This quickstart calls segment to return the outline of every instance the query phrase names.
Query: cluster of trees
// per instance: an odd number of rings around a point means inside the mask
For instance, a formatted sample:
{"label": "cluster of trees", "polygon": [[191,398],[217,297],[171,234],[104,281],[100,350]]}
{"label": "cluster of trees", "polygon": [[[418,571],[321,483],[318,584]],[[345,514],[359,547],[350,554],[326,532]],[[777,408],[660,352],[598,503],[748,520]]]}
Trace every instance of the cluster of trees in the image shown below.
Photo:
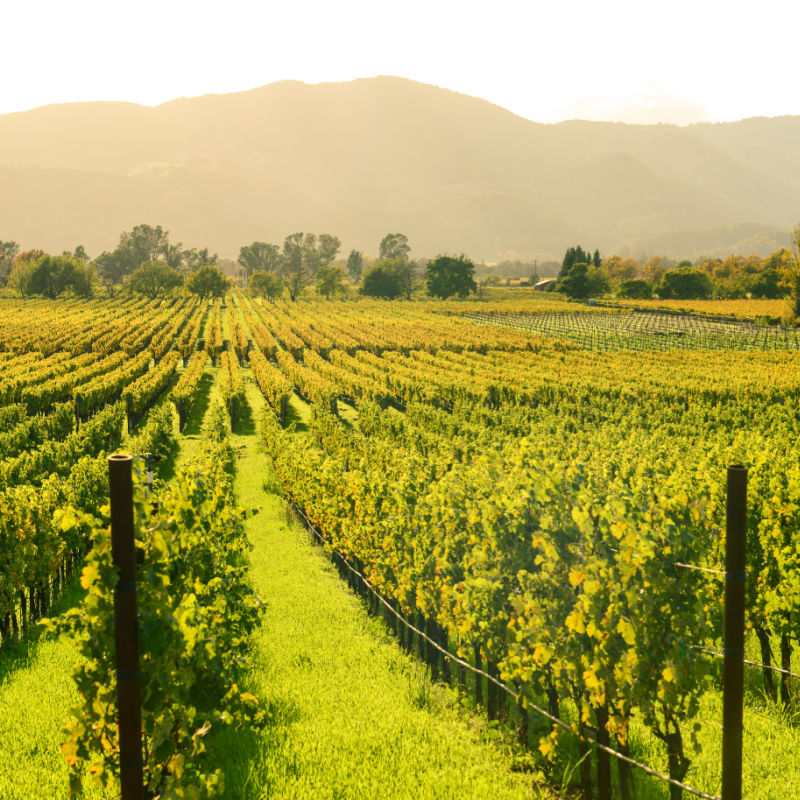
{"label": "cluster of trees", "polygon": [[[332,263],[340,250],[341,244],[339,238],[326,233],[320,234],[298,232],[288,235],[281,246],[265,242],[255,242],[241,248],[238,259],[246,285],[253,290],[271,297],[279,296],[285,288],[293,302],[304,288],[314,282],[329,296],[343,288],[344,273],[340,267],[333,267]],[[255,278],[255,285],[250,284]]]}
{"label": "cluster of trees", "polygon": [[[152,293],[155,286],[159,286],[157,294],[163,293],[182,284],[186,276],[195,273],[203,266],[216,266],[218,259],[217,254],[212,254],[206,249],[183,249],[182,243],[170,243],[169,233],[160,226],[136,225],[131,231],[121,233],[116,250],[102,252],[94,262],[97,274],[112,296],[123,282],[133,282],[132,289],[142,285],[147,288],[146,294]],[[145,274],[138,273],[145,267]]]}
{"label": "cluster of trees", "polygon": [[558,279],[561,280],[566,277],[575,264],[582,264],[596,268],[600,267],[602,263],[598,249],[594,250],[594,254],[590,254],[589,251],[584,251],[580,245],[568,248],[564,256],[558,275]]}
{"label": "cluster of trees", "polygon": [[703,256],[696,264],[686,260],[676,262],[660,256],[654,256],[641,263],[635,259],[616,255],[601,259],[597,250],[591,256],[579,246],[567,249],[563,260],[556,289],[574,298],[584,298],[612,293],[624,298],[645,299],[656,296],[662,299],[736,299],[748,297],[774,299],[794,296],[796,276],[800,267],[800,234],[795,227],[794,250],[782,248],[767,257],[732,255],[724,259]]}
{"label": "cluster of trees", "polygon": [[55,256],[38,251],[29,251],[19,255],[14,259],[8,283],[25,295],[40,295],[52,299],[69,289],[77,296],[87,297],[92,295],[92,270],[83,259],[71,254]]}
{"label": "cluster of trees", "polygon": [[[411,299],[412,293],[420,284],[421,269],[418,263],[410,259],[410,248],[405,234],[393,233],[384,237],[379,246],[379,257],[363,277],[360,292],[365,295],[389,299],[400,297]],[[444,299],[452,296],[465,297],[471,292],[477,291],[478,287],[474,279],[475,264],[463,255],[457,257],[441,255],[427,262],[424,272],[424,285],[429,295]]]}
{"label": "cluster of trees", "polygon": [[[333,235],[298,232],[286,236],[281,246],[259,240],[240,248],[238,263],[244,284],[254,294],[274,299],[287,294],[294,302],[307,287],[314,285],[319,295],[330,298],[346,293],[347,278],[365,296],[390,299],[401,298],[411,299],[413,293],[423,288],[434,297],[466,296],[471,292],[484,290],[491,279],[475,284],[475,265],[464,256],[441,255],[423,265],[411,258],[411,249],[406,234],[387,233],[379,244],[377,260],[369,259],[359,250],[351,250],[346,260],[335,263],[341,247],[340,239]],[[83,296],[92,295],[94,284],[101,283],[112,297],[123,287],[153,299],[182,287],[201,296],[223,295],[231,283],[218,268],[218,256],[205,249],[184,249],[180,243],[171,243],[168,232],[161,227],[143,224],[121,233],[117,247],[91,260],[82,246],[56,257],[36,250],[20,254],[16,242],[0,242],[0,285],[10,284],[26,295],[56,296],[67,291]]]}
{"label": "cluster of trees", "polygon": [[282,247],[266,242],[255,242],[240,249],[238,261],[245,283],[253,294],[275,299],[286,293],[294,301],[305,288],[313,284],[320,295],[330,298],[344,293],[346,277],[353,284],[359,284],[359,292],[366,296],[386,299],[411,298],[415,291],[425,285],[429,294],[439,297],[464,296],[478,288],[474,280],[475,265],[465,257],[441,256],[427,263],[424,273],[419,263],[411,258],[411,249],[406,235],[401,233],[387,233],[379,244],[377,260],[368,260],[361,251],[351,250],[343,267],[335,263],[341,244],[338,238],[329,234],[301,233],[287,235]]}
{"label": "cluster of trees", "polygon": [[121,234],[117,248],[113,251],[105,251],[92,261],[81,244],[71,253],[64,251],[59,257],[36,250],[19,253],[19,246],[14,242],[0,242],[0,285],[10,285],[25,295],[37,295],[53,298],[67,291],[79,296],[92,296],[96,281],[104,284],[111,296],[123,285],[152,299],[182,286],[201,296],[223,295],[230,283],[216,265],[218,257],[204,249],[182,249],[182,245],[170,243],[168,230],[143,224]]}
{"label": "cluster of trees", "polygon": [[419,282],[419,266],[410,256],[411,249],[406,236],[400,233],[389,233],[381,240],[377,259],[363,275],[360,290],[363,295],[388,299],[403,297],[410,299]]}
{"label": "cluster of trees", "polygon": [[163,261],[143,262],[131,275],[127,283],[128,288],[152,299],[168,293],[181,286],[185,286],[188,291],[201,297],[215,297],[224,295],[230,286],[230,280],[222,274],[218,267],[209,264],[201,266],[186,276]]}

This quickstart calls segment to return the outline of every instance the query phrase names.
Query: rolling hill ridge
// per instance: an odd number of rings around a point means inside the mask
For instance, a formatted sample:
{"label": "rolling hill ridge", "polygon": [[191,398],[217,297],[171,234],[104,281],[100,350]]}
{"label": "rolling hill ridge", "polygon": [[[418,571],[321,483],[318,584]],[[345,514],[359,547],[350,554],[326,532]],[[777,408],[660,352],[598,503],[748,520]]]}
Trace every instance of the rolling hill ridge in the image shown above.
{"label": "rolling hill ridge", "polygon": [[382,77],[337,84],[308,85],[290,80],[239,93],[176,100],[153,108],[124,103],[59,104],[0,117],[0,239],[14,239],[23,246],[59,250],[83,243],[91,255],[114,246],[120,232],[142,222],[162,225],[187,246],[205,246],[234,258],[240,246],[257,239],[278,242],[295,230],[335,233],[346,250],[357,248],[373,254],[387,231],[406,232],[416,255],[463,251],[477,259],[496,260],[507,255],[557,257],[572,243],[635,255],[658,253],[681,257],[748,247],[762,253],[788,243],[788,231],[800,218],[800,117],[754,118],[733,123],[699,124],[686,127],[574,121],[555,124],[536,124],[480,99],[399,78]]}

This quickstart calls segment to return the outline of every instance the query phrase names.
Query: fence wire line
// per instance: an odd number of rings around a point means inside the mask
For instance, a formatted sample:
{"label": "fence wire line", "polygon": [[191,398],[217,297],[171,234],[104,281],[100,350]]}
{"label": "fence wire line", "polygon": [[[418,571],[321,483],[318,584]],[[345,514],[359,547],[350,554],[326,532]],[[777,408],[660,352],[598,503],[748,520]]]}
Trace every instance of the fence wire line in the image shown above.
{"label": "fence wire line", "polygon": [[[375,597],[408,628],[424,639],[442,654],[456,663],[478,675],[486,678],[519,703],[520,694],[484,671],[448,651],[407,620],[379,593],[375,590],[370,582],[361,572],[351,565],[345,556],[335,549],[334,552],[351,572],[358,577]],[[589,737],[583,737],[584,741],[623,761],[643,771],[648,774],[677,787],[704,800],[723,800],[719,795],[710,795],[678,781]],[[522,706],[532,709],[555,724],[574,734],[570,725],[537,705],[526,700],[527,704]],[[302,516],[309,528],[322,544],[330,545],[323,535],[309,519],[299,505],[292,503],[292,507]]]}
{"label": "fence wire line", "polygon": [[[800,678],[800,674],[795,673],[787,670],[758,662],[755,662],[747,659],[743,659],[743,663],[756,667],[788,675],[796,678]],[[695,645],[688,645],[693,649],[721,658],[725,657],[724,653],[701,646]]]}
{"label": "fence wire line", "polygon": [[[721,569],[700,566],[678,561],[670,562],[669,563],[680,568],[699,571],[715,575],[723,576],[727,574],[725,570]],[[620,550],[617,548],[609,547],[608,549],[619,554]],[[639,553],[634,553],[635,556],[644,557]]]}
{"label": "fence wire line", "polygon": [[675,566],[687,569],[700,571],[711,574],[724,576],[727,571],[718,569],[693,565],[681,562],[673,562]]}

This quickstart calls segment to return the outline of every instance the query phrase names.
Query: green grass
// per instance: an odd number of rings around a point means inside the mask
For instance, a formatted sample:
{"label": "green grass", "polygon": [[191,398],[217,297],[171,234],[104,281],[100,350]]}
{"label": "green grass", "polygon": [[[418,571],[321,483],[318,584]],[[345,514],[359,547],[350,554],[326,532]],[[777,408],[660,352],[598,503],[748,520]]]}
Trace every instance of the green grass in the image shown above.
{"label": "green grass", "polygon": [[[255,667],[247,679],[248,689],[256,694],[270,711],[270,724],[260,733],[223,732],[212,741],[212,756],[226,771],[227,798],[449,798],[529,798],[542,796],[532,775],[512,771],[513,754],[491,738],[479,720],[460,711],[448,690],[432,685],[419,663],[404,654],[378,621],[372,620],[306,531],[294,520],[276,487],[274,475],[256,437],[249,433],[232,436],[237,453],[236,493],[239,504],[254,512],[247,520],[247,530],[254,547],[250,557],[253,586],[268,608],[254,642]],[[256,419],[266,406],[255,385],[247,381],[247,400]]]}
{"label": "green grass", "polygon": [[[798,800],[800,796],[800,763],[797,758],[800,747],[800,726],[777,707],[766,708],[762,702],[761,709],[746,702],[744,710],[743,795],[748,800]],[[702,696],[697,719],[701,726],[698,737],[702,750],[694,754],[689,738],[690,725],[686,726],[685,737],[686,752],[693,762],[685,779],[686,784],[713,794],[719,794],[721,787],[722,698],[720,692],[709,691]],[[657,740],[640,723],[632,725],[631,735],[634,757],[666,774],[666,761],[663,744]],[[636,777],[636,797],[642,800],[651,800],[670,797],[666,783],[645,777],[640,773]]]}
{"label": "green grass", "polygon": [[[78,703],[78,693],[70,676],[72,667],[79,659],[76,643],[68,638],[54,639],[35,628],[23,641],[4,648],[0,662],[0,797],[4,800],[56,800],[67,797],[67,769],[60,751],[60,744],[65,738],[63,731],[69,707]],[[64,610],[80,601],[81,589],[72,588],[53,611]],[[89,789],[85,798],[103,798],[99,790]]]}

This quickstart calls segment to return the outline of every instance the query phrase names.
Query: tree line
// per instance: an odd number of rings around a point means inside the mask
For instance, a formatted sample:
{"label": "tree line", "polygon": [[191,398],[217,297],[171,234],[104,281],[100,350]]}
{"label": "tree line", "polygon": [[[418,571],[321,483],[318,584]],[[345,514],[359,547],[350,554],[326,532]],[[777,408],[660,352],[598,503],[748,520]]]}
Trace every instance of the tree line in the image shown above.
{"label": "tree line", "polygon": [[52,298],[68,291],[78,296],[87,297],[93,295],[96,283],[104,286],[112,298],[122,286],[153,299],[183,285],[188,291],[203,297],[222,295],[229,288],[230,282],[217,267],[218,256],[205,249],[183,249],[181,243],[170,243],[168,232],[161,227],[143,224],[121,234],[117,248],[112,251],[104,251],[92,261],[81,244],[73,251],[55,255],[39,250],[20,251],[16,242],[0,242],[0,286],[9,285],[25,296],[37,295]]}
{"label": "tree line", "polygon": [[[423,265],[412,258],[407,235],[400,233],[388,233],[381,239],[377,260],[368,259],[361,251],[351,250],[343,266],[336,262],[341,246],[339,238],[333,235],[296,232],[285,237],[282,246],[258,240],[240,248],[238,264],[244,285],[250,292],[273,300],[287,295],[293,302],[313,285],[318,294],[329,299],[347,293],[347,280],[365,296],[388,299],[409,298],[422,288],[435,297],[465,296],[479,289],[474,279],[475,264],[464,256],[441,255]],[[230,282],[218,267],[219,257],[205,248],[184,249],[181,243],[171,243],[168,232],[159,226],[142,224],[122,233],[115,250],[103,252],[92,261],[82,246],[54,256],[37,249],[20,253],[16,242],[0,242],[0,286],[9,285],[25,295],[37,295],[53,298],[65,292],[89,297],[99,283],[112,298],[122,287],[152,298],[169,293],[181,287],[201,296],[220,296],[228,289]]]}
{"label": "tree line", "polygon": [[440,255],[423,266],[411,257],[411,248],[406,235],[401,233],[387,233],[379,243],[377,259],[369,263],[363,252],[351,249],[343,267],[335,263],[341,244],[339,238],[328,234],[295,233],[286,237],[282,246],[265,242],[255,242],[241,248],[238,259],[246,284],[252,293],[275,299],[285,292],[295,301],[303,289],[313,284],[320,295],[330,298],[346,293],[345,280],[358,287],[362,295],[384,299],[411,298],[418,289],[424,287],[430,295],[442,298],[453,296],[465,297],[479,288],[474,279],[475,265],[463,255],[458,256]]}
{"label": "tree line", "polygon": [[673,261],[661,256],[654,256],[642,262],[615,254],[602,259],[596,249],[593,255],[578,246],[569,248],[564,255],[555,288],[571,297],[584,298],[612,293],[622,298],[645,299],[656,297],[663,299],[722,299],[727,300],[749,298],[778,299],[792,296],[800,258],[800,226],[795,226],[792,248],[781,248],[766,257],[752,254],[748,256],[733,254],[724,259],[706,256],[694,262],[687,260]]}
{"label": "tree line", "polygon": [[[347,282],[365,296],[388,299],[410,299],[421,290],[434,297],[465,297],[500,282],[493,274],[476,283],[474,263],[465,256],[440,255],[427,261],[413,259],[407,235],[389,232],[380,241],[376,260],[353,248],[345,259],[339,257],[342,242],[335,235],[298,232],[287,235],[281,245],[259,241],[241,247],[237,262],[243,283],[251,293],[275,300],[286,295],[292,302],[313,286],[319,295],[330,299],[348,293]],[[173,243],[163,227],[143,224],[121,234],[116,248],[90,259],[82,245],[56,256],[36,249],[20,253],[16,241],[0,241],[0,286],[9,285],[26,295],[54,297],[68,291],[80,296],[90,296],[99,283],[112,297],[123,287],[153,298],[183,287],[201,296],[220,296],[231,284],[219,267],[219,256],[205,248],[184,248],[180,242]],[[577,245],[566,249],[554,288],[571,298],[581,299],[612,294],[621,298],[646,299],[682,299],[795,298],[794,318],[800,317],[800,226],[795,226],[792,249],[782,247],[767,257],[732,255],[724,259],[704,257],[693,263],[687,260],[675,262],[658,255],[642,261],[616,254],[601,258],[598,248],[592,252]]]}

